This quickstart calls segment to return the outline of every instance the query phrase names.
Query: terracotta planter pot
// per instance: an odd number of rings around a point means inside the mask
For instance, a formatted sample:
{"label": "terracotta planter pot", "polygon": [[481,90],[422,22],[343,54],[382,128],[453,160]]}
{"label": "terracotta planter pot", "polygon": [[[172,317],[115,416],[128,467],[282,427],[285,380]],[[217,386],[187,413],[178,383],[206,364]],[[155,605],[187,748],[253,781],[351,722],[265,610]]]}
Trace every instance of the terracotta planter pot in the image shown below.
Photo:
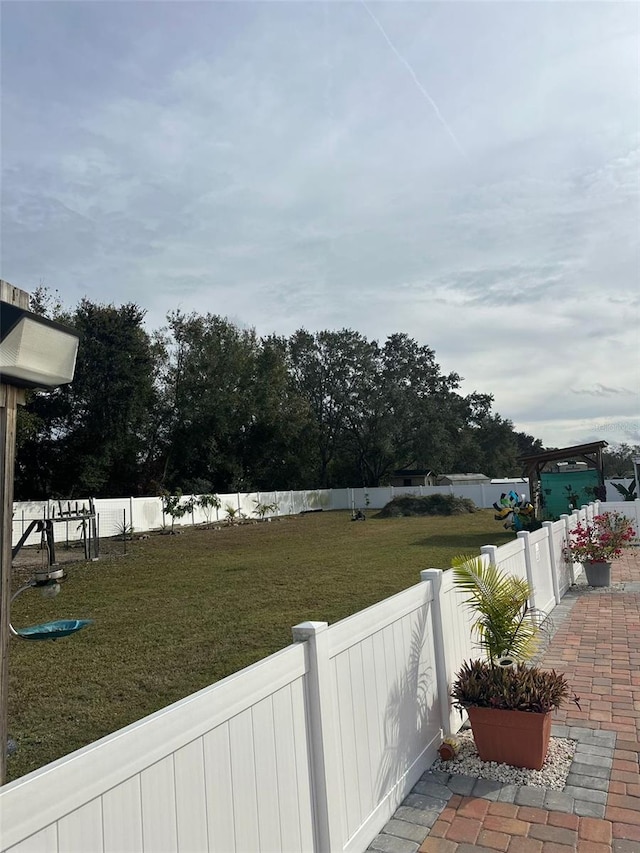
{"label": "terracotta planter pot", "polygon": [[610,586],[611,578],[611,562],[585,562],[584,565],[588,585],[596,587],[605,586]]}
{"label": "terracotta planter pot", "polygon": [[487,708],[470,707],[466,709],[470,720],[475,744],[480,758],[484,761],[492,761],[530,769],[540,770],[544,764],[550,739],[552,712],[538,713]]}

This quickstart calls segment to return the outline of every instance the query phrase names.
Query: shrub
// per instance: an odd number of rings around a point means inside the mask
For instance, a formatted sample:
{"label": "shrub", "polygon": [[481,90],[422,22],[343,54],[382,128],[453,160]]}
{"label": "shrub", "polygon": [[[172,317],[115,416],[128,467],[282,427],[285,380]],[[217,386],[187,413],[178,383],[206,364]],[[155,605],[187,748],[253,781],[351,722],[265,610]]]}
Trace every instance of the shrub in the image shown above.
{"label": "shrub", "polygon": [[376,516],[380,518],[432,515],[450,515],[470,513],[474,512],[478,509],[472,500],[449,494],[436,493],[428,496],[417,496],[405,495],[395,498],[384,507]]}
{"label": "shrub", "polygon": [[[490,661],[475,660],[463,663],[457,675],[451,694],[457,708],[464,709],[471,707],[491,708],[539,713],[545,713],[558,708],[570,697],[570,687],[564,676],[553,671],[546,671],[520,663],[516,666],[504,668],[492,665]],[[578,702],[578,697],[573,697],[573,701]]]}
{"label": "shrub", "polygon": [[623,548],[627,547],[636,537],[636,532],[627,518],[622,513],[609,511],[594,517],[593,521],[579,522],[574,529],[569,532],[569,539],[564,549],[564,557],[567,562],[609,562],[622,555]]}

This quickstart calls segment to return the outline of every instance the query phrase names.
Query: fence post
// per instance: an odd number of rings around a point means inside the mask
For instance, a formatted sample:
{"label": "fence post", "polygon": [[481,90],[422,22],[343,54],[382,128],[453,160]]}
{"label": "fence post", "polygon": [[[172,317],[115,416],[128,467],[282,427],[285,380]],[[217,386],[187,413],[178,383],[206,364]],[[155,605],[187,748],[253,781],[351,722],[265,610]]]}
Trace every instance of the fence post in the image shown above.
{"label": "fence post", "polygon": [[553,588],[556,604],[560,604],[561,598],[559,588],[558,569],[552,533],[552,530],[554,522],[548,521],[542,522],[542,527],[546,530],[548,546],[549,549]]}
{"label": "fence post", "polygon": [[341,775],[338,763],[337,739],[334,724],[336,708],[332,695],[333,691],[328,642],[328,623],[309,621],[298,624],[292,628],[293,642],[306,642],[309,668],[307,682],[308,688],[310,739],[312,758],[313,787],[315,798],[318,840],[320,853],[329,853],[343,849],[342,813],[341,808]]}
{"label": "fence post", "polygon": [[442,736],[450,735],[450,726],[451,708],[449,696],[449,689],[443,627],[441,597],[443,570],[432,568],[421,571],[420,576],[422,581],[431,583],[433,595],[432,600],[432,616],[436,682],[441,722]]}
{"label": "fence post", "polygon": [[530,535],[528,531],[519,531],[517,534],[517,538],[523,540],[525,563],[527,579],[531,592],[530,601],[530,605],[533,609],[536,607],[534,579],[533,576],[531,558],[531,550]]}
{"label": "fence post", "polygon": [[[563,546],[568,543],[569,539],[569,520],[571,516],[568,514],[561,514],[560,519],[564,525],[564,529]],[[567,564],[570,566],[571,581],[572,585],[575,583],[576,577],[574,566],[575,564],[572,562]]]}
{"label": "fence post", "polygon": [[496,557],[497,553],[497,546],[493,545],[485,545],[480,548],[481,554],[486,554],[489,560],[490,565],[497,566],[497,561]]}

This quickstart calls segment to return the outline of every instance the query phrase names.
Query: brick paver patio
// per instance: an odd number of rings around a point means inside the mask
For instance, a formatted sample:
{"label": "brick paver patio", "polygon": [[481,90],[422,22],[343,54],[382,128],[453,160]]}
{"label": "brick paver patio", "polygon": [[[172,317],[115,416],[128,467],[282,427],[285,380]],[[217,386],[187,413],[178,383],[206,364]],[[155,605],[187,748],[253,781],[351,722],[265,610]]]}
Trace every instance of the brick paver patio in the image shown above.
{"label": "brick paver patio", "polygon": [[578,584],[570,590],[553,614],[557,629],[539,664],[563,672],[580,699],[581,711],[571,703],[555,715],[554,734],[578,739],[578,747],[564,791],[507,785],[466,777],[434,772],[426,773],[369,849],[389,853],[585,853],[640,853],[640,548],[630,548],[612,567],[612,586],[601,591]]}

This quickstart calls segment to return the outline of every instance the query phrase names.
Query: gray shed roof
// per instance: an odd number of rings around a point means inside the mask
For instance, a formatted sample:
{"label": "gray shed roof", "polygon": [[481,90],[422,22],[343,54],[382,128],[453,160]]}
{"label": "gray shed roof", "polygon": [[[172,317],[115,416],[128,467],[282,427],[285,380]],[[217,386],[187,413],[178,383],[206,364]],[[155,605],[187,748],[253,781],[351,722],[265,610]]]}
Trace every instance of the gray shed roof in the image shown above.
{"label": "gray shed roof", "polygon": [[455,474],[441,474],[439,478],[446,478],[455,481],[463,482],[474,479],[473,480],[483,479],[489,481],[490,479],[489,477],[481,473],[465,473],[463,474],[457,473]]}

